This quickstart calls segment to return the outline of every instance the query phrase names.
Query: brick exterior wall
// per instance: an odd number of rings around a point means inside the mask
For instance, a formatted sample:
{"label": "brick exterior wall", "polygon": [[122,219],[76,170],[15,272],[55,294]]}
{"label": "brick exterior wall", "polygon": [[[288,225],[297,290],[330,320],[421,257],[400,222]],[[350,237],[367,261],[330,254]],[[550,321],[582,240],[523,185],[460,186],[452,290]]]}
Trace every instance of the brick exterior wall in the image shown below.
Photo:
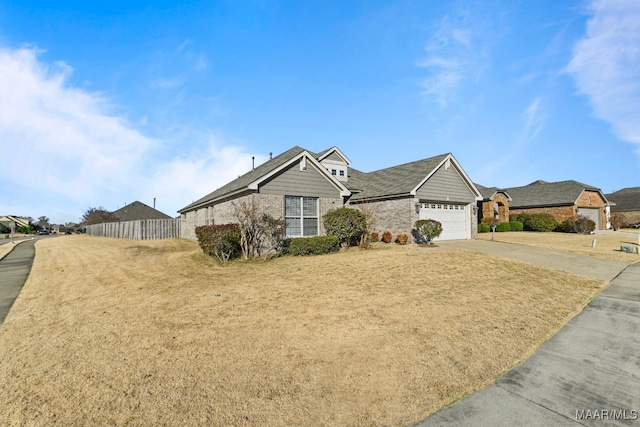
{"label": "brick exterior wall", "polygon": [[490,200],[481,202],[481,209],[480,216],[479,220],[486,218],[490,218],[494,219],[494,204],[498,203],[498,216],[497,220],[500,222],[509,222],[509,202],[507,197],[502,193],[496,193],[493,199],[494,200]]}
{"label": "brick exterior wall", "polygon": [[360,209],[366,206],[372,210],[376,218],[376,225],[373,231],[378,232],[381,237],[383,232],[388,231],[392,233],[394,241],[398,234],[403,233],[408,235],[412,241],[411,231],[414,223],[418,220],[418,214],[415,207],[415,199],[411,198],[398,199],[349,204],[349,207]]}
{"label": "brick exterior wall", "polygon": [[[388,231],[392,233],[394,240],[400,232],[409,235],[409,242],[413,242],[412,232],[415,222],[420,218],[415,206],[416,199],[412,198],[399,199],[368,202],[348,205],[351,207],[361,209],[365,206],[371,208],[375,215],[377,221],[373,231],[378,232],[381,237],[383,232]],[[467,207],[471,212],[471,231],[470,233],[471,239],[477,238],[478,231],[477,226],[477,213],[474,212],[474,202]]]}
{"label": "brick exterior wall", "polygon": [[[191,211],[181,215],[181,237],[192,240],[196,240],[195,229],[198,226],[214,224],[223,224],[236,222],[234,205],[254,198],[259,204],[260,210],[269,214],[275,218],[284,218],[284,195],[278,195],[254,193],[208,207],[199,209],[195,211]],[[322,216],[331,209],[343,206],[342,198],[319,198],[319,232],[322,236],[325,232],[322,222]]]}
{"label": "brick exterior wall", "polygon": [[605,210],[606,204],[605,200],[601,197],[599,193],[594,191],[584,191],[582,195],[578,199],[577,204],[576,204],[578,208],[600,208],[600,224],[602,229],[606,228],[607,221],[606,214]]}

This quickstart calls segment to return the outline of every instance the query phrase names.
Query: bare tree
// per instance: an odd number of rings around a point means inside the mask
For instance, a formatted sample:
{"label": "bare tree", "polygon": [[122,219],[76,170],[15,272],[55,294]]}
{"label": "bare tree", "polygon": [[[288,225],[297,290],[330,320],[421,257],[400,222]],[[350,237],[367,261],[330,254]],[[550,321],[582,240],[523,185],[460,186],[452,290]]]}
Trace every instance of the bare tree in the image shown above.
{"label": "bare tree", "polygon": [[43,229],[45,229],[49,228],[49,218],[46,216],[42,216],[38,218],[38,226]]}
{"label": "bare tree", "polygon": [[370,239],[371,233],[375,230],[378,220],[376,215],[374,209],[367,205],[363,205],[360,209],[365,217],[365,228],[364,232],[361,237],[359,246],[364,249],[368,248],[370,243]]}
{"label": "bare tree", "polygon": [[278,253],[282,250],[285,237],[285,222],[281,219],[275,219],[270,215],[265,213],[261,213],[260,204],[252,195],[251,197],[232,203],[235,218],[240,228],[241,239],[240,239],[242,254],[245,260],[257,258],[263,255],[265,260],[270,253]]}
{"label": "bare tree", "polygon": [[234,210],[235,217],[240,227],[241,239],[241,249],[245,260],[251,259],[256,257],[259,249],[258,244],[261,238],[262,231],[259,225],[259,204],[255,199],[253,195],[249,198],[232,203]]}
{"label": "bare tree", "polygon": [[119,221],[119,218],[114,215],[103,207],[96,208],[90,208],[83,214],[82,219],[82,225],[89,225],[102,223],[109,222],[114,222]]}

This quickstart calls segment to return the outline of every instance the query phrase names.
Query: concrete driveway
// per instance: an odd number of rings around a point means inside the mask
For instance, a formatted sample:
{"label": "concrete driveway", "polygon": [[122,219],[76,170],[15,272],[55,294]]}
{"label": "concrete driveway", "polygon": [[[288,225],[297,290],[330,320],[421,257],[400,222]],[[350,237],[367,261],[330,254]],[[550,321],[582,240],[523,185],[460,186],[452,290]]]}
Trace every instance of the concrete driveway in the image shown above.
{"label": "concrete driveway", "polygon": [[595,259],[591,257],[525,246],[494,242],[466,241],[438,243],[443,247],[478,251],[569,272],[612,281],[609,286],[597,296],[575,317],[525,361],[508,372],[487,387],[440,411],[414,425],[419,427],[446,426],[594,426],[626,425],[640,426],[640,262],[631,266],[613,261]]}
{"label": "concrete driveway", "polygon": [[539,266],[585,276],[602,280],[610,281],[629,264],[566,252],[531,246],[493,241],[475,240],[460,240],[458,241],[450,241],[438,242],[438,245],[444,248],[469,250],[520,261]]}

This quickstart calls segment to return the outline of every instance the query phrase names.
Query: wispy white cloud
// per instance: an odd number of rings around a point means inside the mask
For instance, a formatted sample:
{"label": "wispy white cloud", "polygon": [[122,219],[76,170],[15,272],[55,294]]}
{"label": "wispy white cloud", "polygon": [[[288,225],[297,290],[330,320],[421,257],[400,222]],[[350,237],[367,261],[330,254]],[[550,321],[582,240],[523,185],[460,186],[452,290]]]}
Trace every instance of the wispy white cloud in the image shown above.
{"label": "wispy white cloud", "polygon": [[[544,103],[542,97],[535,97],[527,106],[521,114],[522,127],[517,135],[515,135],[509,146],[509,150],[503,154],[498,154],[490,159],[478,172],[476,179],[485,182],[494,182],[499,181],[506,166],[513,163],[514,159],[521,158],[527,147],[532,142],[536,139],[545,126],[547,115],[544,107]],[[527,177],[531,172],[519,170],[517,175],[521,176],[526,173]]]}
{"label": "wispy white cloud", "polygon": [[474,37],[471,26],[465,22],[464,16],[453,19],[446,15],[438,25],[433,35],[428,41],[425,47],[426,56],[416,61],[417,66],[427,69],[429,75],[423,82],[423,95],[445,107],[454,99],[460,86],[467,80],[476,78],[487,66],[485,50]]}
{"label": "wispy white cloud", "polygon": [[0,49],[0,151],[5,156],[0,169],[3,190],[0,194],[0,206],[12,213],[34,216],[47,215],[55,222],[76,221],[88,206],[103,206],[114,210],[126,201],[140,200],[148,203],[154,197],[161,198],[167,213],[174,214],[176,210],[250,169],[251,155],[237,144],[226,144],[222,139],[190,130],[184,132],[190,149],[175,155],[175,147],[188,144],[177,135],[172,135],[171,140],[159,140],[148,137],[117,113],[117,109],[105,95],[70,86],[68,80],[74,70],[61,61],[50,65],[40,61],[37,49]]}
{"label": "wispy white cloud", "polygon": [[154,89],[158,88],[159,89],[170,89],[182,86],[184,83],[184,79],[177,77],[175,78],[159,78],[151,82],[150,87]]}
{"label": "wispy white cloud", "polygon": [[523,118],[524,124],[522,134],[520,139],[522,144],[527,144],[535,139],[543,128],[546,119],[546,115],[543,111],[541,97],[537,97],[528,105],[523,114]]}
{"label": "wispy white cloud", "polygon": [[587,24],[586,35],[575,45],[572,59],[566,69],[575,79],[579,92],[587,96],[597,117],[610,123],[616,136],[624,141],[640,145],[640,69],[640,2],[620,0],[596,0],[591,2],[589,9],[592,15]]}

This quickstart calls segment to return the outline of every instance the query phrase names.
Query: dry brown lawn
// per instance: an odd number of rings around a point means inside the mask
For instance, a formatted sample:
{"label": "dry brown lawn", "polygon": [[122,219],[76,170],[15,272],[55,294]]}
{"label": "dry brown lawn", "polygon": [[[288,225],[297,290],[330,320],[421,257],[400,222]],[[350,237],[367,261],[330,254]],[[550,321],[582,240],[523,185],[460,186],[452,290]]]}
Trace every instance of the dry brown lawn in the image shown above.
{"label": "dry brown lawn", "polygon": [[0,259],[1,259],[5,256],[12,250],[15,245],[16,244],[9,243],[4,244],[0,245]]}
{"label": "dry brown lawn", "polygon": [[[638,244],[638,237],[634,237],[620,234],[582,235],[570,233],[548,232],[496,232],[494,240],[503,242],[523,244],[571,252],[583,255],[629,263],[640,261],[640,256],[634,253],[630,254],[620,251],[621,245],[632,246],[633,252]],[[482,240],[491,240],[491,233],[479,233],[478,238]],[[592,247],[592,241],[596,239],[596,248]],[[639,234],[636,229],[635,234]]]}
{"label": "dry brown lawn", "polygon": [[62,425],[183,425],[278,426],[303,425],[332,426],[405,425],[419,420],[445,405],[485,385],[527,356],[584,306],[605,283],[472,252],[392,247],[312,257],[282,257],[263,264],[238,262],[224,268],[202,255],[196,243],[182,240],[137,242],[84,236],[39,240],[31,275],[0,331],[0,424],[39,426]]}

